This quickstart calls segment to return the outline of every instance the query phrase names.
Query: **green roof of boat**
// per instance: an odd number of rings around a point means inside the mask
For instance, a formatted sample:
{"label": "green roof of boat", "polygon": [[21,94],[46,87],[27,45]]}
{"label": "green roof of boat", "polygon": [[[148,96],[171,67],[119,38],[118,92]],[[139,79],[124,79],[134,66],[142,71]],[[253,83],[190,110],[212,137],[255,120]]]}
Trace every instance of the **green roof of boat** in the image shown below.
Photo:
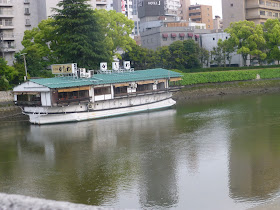
{"label": "green roof of boat", "polygon": [[51,88],[62,88],[75,87],[93,85],[97,85],[110,84],[130,82],[148,80],[162,79],[173,78],[177,78],[182,76],[181,74],[176,72],[160,68],[155,69],[140,70],[129,72],[116,73],[102,74],[94,74],[94,76],[90,78],[76,78],[68,76],[63,77],[59,77],[39,79],[30,79],[31,82]]}

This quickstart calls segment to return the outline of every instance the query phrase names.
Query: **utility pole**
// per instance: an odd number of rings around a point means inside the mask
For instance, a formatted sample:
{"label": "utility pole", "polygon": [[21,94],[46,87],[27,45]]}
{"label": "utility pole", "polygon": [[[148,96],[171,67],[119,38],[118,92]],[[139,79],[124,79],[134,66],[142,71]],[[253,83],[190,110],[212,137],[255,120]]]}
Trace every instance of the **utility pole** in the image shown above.
{"label": "utility pole", "polygon": [[2,56],[4,60],[4,55],[5,57],[4,52],[4,47],[5,49],[4,44],[4,35],[2,31],[0,34],[1,46]]}
{"label": "utility pole", "polygon": [[26,60],[25,55],[28,53],[24,53],[19,55],[23,55],[24,60],[25,74],[24,81],[28,80],[27,79],[27,71]]}

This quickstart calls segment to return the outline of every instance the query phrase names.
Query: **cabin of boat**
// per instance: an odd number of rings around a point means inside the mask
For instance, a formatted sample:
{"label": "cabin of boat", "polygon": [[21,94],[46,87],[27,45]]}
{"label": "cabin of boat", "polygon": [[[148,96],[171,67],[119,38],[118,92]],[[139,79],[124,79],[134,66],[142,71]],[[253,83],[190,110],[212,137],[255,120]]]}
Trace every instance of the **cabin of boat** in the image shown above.
{"label": "cabin of boat", "polygon": [[[79,77],[76,71],[74,74],[64,76],[60,75],[52,78],[36,79],[32,79],[14,88],[14,98],[16,105],[23,107],[23,113],[29,115],[31,123],[45,124],[43,118],[51,118],[46,116],[51,114],[53,119],[46,120],[46,123],[51,123],[69,121],[77,121],[110,116],[138,111],[144,111],[146,110],[171,106],[175,103],[171,98],[172,94],[170,91],[169,82],[173,82],[181,80],[181,74],[164,69],[158,68],[157,69],[141,70],[135,71],[132,69],[125,71],[106,71],[95,74],[91,72],[87,72],[83,69],[79,69]],[[74,114],[80,113],[80,116],[73,116],[68,119],[58,119],[60,114]],[[84,114],[87,112],[96,112],[95,114]],[[98,113],[96,111],[103,111]]]}

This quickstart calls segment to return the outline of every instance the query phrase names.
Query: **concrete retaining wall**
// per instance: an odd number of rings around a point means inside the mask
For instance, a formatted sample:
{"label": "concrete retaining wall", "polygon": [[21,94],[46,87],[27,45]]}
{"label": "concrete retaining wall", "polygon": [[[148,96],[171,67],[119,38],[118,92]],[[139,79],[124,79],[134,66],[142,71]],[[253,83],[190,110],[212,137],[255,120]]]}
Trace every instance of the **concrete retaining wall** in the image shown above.
{"label": "concrete retaining wall", "polygon": [[77,204],[72,203],[68,202],[56,201],[42,199],[19,195],[12,195],[8,194],[0,193],[0,209],[3,210],[22,210],[26,209],[31,210],[78,210],[76,209],[83,210],[104,210],[113,209],[111,208],[107,208]]}
{"label": "concrete retaining wall", "polygon": [[13,99],[13,95],[12,91],[0,91],[0,102],[11,102],[15,99]]}

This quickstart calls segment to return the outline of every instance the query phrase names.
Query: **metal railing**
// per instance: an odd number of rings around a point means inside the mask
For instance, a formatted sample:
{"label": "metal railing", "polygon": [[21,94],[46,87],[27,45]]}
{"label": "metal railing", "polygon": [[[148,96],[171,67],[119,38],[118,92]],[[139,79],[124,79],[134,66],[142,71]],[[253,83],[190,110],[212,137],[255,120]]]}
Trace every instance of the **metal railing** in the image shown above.
{"label": "metal railing", "polygon": [[90,101],[90,97],[82,97],[80,98],[70,98],[72,99],[61,98],[56,101],[56,104],[67,104],[75,102],[79,102],[77,103],[85,101],[88,102]]}
{"label": "metal railing", "polygon": [[19,106],[41,106],[41,101],[15,101],[15,104]]}

